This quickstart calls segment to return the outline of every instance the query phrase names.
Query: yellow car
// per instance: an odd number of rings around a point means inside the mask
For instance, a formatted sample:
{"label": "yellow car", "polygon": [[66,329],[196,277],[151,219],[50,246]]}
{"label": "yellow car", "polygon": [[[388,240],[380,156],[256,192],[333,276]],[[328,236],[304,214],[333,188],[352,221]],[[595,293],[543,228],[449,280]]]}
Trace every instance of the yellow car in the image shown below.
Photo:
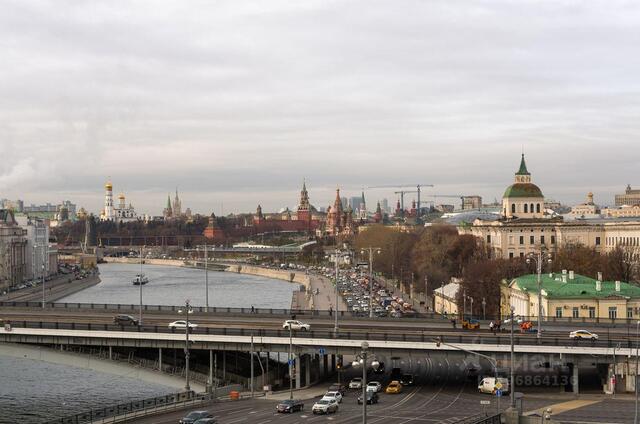
{"label": "yellow car", "polygon": [[402,392],[402,386],[400,382],[398,381],[393,381],[389,383],[390,384],[386,387],[385,392],[388,394],[397,394]]}

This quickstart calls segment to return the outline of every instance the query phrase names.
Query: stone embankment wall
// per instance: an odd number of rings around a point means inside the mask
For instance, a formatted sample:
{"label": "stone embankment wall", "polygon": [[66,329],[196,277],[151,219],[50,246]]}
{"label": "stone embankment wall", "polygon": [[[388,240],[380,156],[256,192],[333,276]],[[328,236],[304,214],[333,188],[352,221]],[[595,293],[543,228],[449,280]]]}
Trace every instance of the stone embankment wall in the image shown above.
{"label": "stone embankment wall", "polygon": [[[184,267],[185,265],[184,261],[180,260],[166,259],[145,259],[143,264],[154,265],[158,265],[175,266]],[[114,263],[135,264],[139,264],[139,258],[111,257],[104,257],[103,260],[107,263]]]}
{"label": "stone embankment wall", "polygon": [[234,272],[242,274],[246,274],[260,276],[268,278],[284,280],[289,282],[298,284],[304,286],[306,291],[310,289],[310,281],[309,276],[303,271],[287,270],[283,270],[259,267],[250,265],[239,264],[228,265],[227,272]]}

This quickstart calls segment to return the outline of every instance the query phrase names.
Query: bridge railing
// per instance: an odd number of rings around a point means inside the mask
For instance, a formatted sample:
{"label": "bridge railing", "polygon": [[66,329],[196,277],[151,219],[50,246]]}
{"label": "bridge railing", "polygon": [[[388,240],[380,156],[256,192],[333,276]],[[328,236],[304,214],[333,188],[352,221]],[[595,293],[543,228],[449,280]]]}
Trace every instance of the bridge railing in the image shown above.
{"label": "bridge railing", "polygon": [[[222,315],[245,315],[250,314],[260,316],[299,317],[314,317],[321,318],[334,317],[336,311],[323,310],[288,309],[278,308],[253,308],[211,307],[207,308],[203,306],[192,306],[193,310],[199,314]],[[638,319],[618,318],[593,318],[581,317],[577,318],[548,316],[543,321],[544,325],[582,324],[588,324],[594,327],[613,327],[620,326],[635,327]],[[46,308],[74,310],[80,309],[99,310],[115,313],[128,313],[133,314],[139,312],[139,305],[133,304],[74,303],[64,302],[46,302]],[[401,318],[377,317],[372,318],[377,320],[394,319],[418,319],[442,322],[453,317],[432,312],[422,313],[403,314]],[[29,308],[42,308],[42,303],[38,301],[0,301],[0,307]],[[143,310],[149,312],[157,312],[171,314],[184,307],[183,305],[143,305]],[[370,320],[368,313],[349,311],[338,311],[338,317],[345,318]],[[531,321],[534,325],[538,322],[536,317],[522,317],[524,321]],[[519,325],[516,325],[516,330],[519,331]],[[481,322],[489,323],[489,319]]]}
{"label": "bridge railing", "polygon": [[[468,344],[509,345],[510,341],[509,333],[481,333],[469,331],[462,331],[455,334],[438,334],[437,329],[421,331],[409,330],[405,332],[365,329],[359,330],[339,331],[337,335],[331,330],[295,331],[295,338],[301,338],[334,339],[403,342],[435,342],[438,338],[442,343],[457,344]],[[11,326],[17,328],[59,329],[66,330],[128,332],[184,334],[184,329],[169,328],[168,326],[149,325],[135,326],[122,326],[113,324],[37,321],[11,321]],[[634,339],[616,333],[601,337],[597,340],[589,340],[571,339],[561,336],[557,337],[547,336],[541,338],[531,337],[514,337],[514,345],[533,346],[567,346],[611,348],[615,347],[626,348],[636,347]],[[289,330],[255,329],[199,326],[191,328],[189,333],[199,335],[217,335],[232,336],[289,338]]]}

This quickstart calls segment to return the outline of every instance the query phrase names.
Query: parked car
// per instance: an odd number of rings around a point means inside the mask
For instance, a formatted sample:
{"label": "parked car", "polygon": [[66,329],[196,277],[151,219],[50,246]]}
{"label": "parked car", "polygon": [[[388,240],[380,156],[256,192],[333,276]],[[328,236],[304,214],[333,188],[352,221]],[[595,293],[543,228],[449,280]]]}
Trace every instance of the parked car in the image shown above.
{"label": "parked car", "polygon": [[276,406],[276,411],[279,413],[292,413],[296,411],[302,411],[304,407],[303,401],[298,400],[285,400],[281,402]]}
{"label": "parked car", "polygon": [[376,381],[371,381],[369,382],[368,382],[366,390],[368,391],[379,392],[382,390],[382,386],[380,382]]}
{"label": "parked car", "polygon": [[388,394],[397,394],[402,392],[402,386],[399,381],[394,380],[390,382],[386,388],[385,392]]}
{"label": "parked car", "polygon": [[322,399],[333,400],[334,400],[339,403],[342,402],[342,398],[343,398],[342,394],[338,391],[328,391],[330,392],[326,392]]}
{"label": "parked car", "polygon": [[363,378],[357,377],[355,378],[354,378],[350,381],[349,386],[350,389],[361,389],[362,387],[362,383],[363,383],[362,379]]}
{"label": "parked car", "polygon": [[313,405],[312,410],[312,414],[326,414],[333,413],[337,412],[338,408],[338,403],[334,400],[321,399]]}
{"label": "parked car", "polygon": [[328,389],[328,391],[338,391],[344,397],[346,394],[346,388],[344,384],[338,383],[333,383]]}
{"label": "parked car", "polygon": [[[366,394],[366,400],[367,404],[371,404],[378,403],[379,399],[377,392],[371,391],[367,391]],[[361,393],[357,400],[357,404],[362,404],[363,400],[363,396]]]}
{"label": "parked car", "polygon": [[586,330],[576,330],[578,331],[574,331],[570,332],[569,337],[571,339],[581,339],[598,340],[598,335],[594,333],[592,333]]}
{"label": "parked car", "polygon": [[404,386],[413,386],[414,384],[414,378],[412,374],[403,374],[400,379],[400,383]]}
{"label": "parked car", "polygon": [[483,393],[495,394],[496,390],[497,390],[496,386],[499,381],[500,385],[500,390],[504,393],[509,393],[509,379],[505,378],[486,377],[483,378],[478,386],[478,392]]}
{"label": "parked car", "polygon": [[[186,321],[182,320],[178,320],[180,321],[175,321],[168,324],[168,327],[174,329],[185,329],[187,326]],[[191,322],[189,322],[189,327],[190,329],[198,327],[198,324]]]}
{"label": "parked car", "polygon": [[310,331],[310,325],[297,320],[286,320],[283,324],[283,329],[289,330],[289,329],[293,330]]}
{"label": "parked car", "polygon": [[138,324],[138,320],[133,317],[129,315],[121,314],[114,316],[113,320],[115,324],[122,325],[132,325],[137,326]]}
{"label": "parked car", "polygon": [[198,420],[206,418],[214,418],[212,414],[208,411],[202,410],[196,410],[198,411],[193,411],[188,414],[179,421],[180,424],[195,424]]}

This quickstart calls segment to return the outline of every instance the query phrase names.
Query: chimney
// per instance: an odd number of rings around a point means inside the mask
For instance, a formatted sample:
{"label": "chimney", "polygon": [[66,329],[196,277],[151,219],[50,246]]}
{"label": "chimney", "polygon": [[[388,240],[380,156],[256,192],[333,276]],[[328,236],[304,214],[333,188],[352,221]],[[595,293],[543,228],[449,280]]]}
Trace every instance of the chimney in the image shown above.
{"label": "chimney", "polygon": [[603,278],[603,276],[602,272],[598,272],[597,275],[597,280],[601,282]]}
{"label": "chimney", "polygon": [[570,280],[574,280],[575,276],[575,274],[573,270],[570,270],[569,273],[569,278]]}
{"label": "chimney", "polygon": [[615,290],[616,292],[620,292],[621,290],[621,282],[617,280],[615,282]]}
{"label": "chimney", "polygon": [[596,282],[596,291],[599,292],[602,290],[602,281],[598,280]]}
{"label": "chimney", "polygon": [[567,283],[567,275],[563,273],[562,277],[562,281],[563,283]]}

